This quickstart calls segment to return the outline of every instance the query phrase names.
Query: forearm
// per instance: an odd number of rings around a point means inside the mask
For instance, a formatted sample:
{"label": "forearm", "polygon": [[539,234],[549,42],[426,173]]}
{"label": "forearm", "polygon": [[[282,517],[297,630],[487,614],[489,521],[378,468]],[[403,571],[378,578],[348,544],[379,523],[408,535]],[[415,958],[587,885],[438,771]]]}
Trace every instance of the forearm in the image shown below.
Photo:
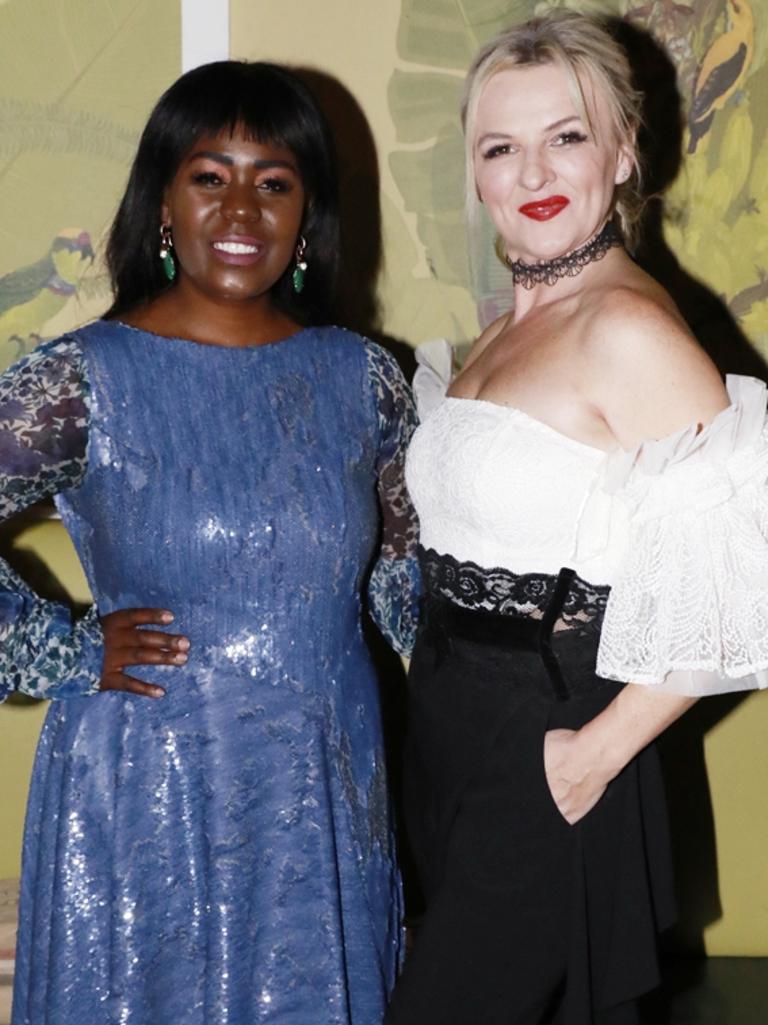
{"label": "forearm", "polygon": [[578,730],[556,729],[548,732],[545,739],[544,758],[547,777],[553,797],[564,817],[572,824],[580,820],[601,798],[606,788],[635,756],[687,710],[697,699],[655,691],[647,686],[628,684],[602,712]]}
{"label": "forearm", "polygon": [[419,614],[419,598],[421,591],[419,566],[415,557],[395,559],[381,556],[375,564],[368,587],[368,599],[371,616],[390,646],[401,655],[410,656],[414,644]]}
{"label": "forearm", "polygon": [[45,601],[34,594],[4,561],[0,561],[0,700],[14,690],[39,698],[59,698],[86,695],[98,689],[103,657],[103,640],[97,612],[93,607],[87,616],[73,624],[69,608],[58,603]]}
{"label": "forearm", "polygon": [[600,765],[608,781],[618,775],[635,756],[681,716],[696,702],[696,698],[660,692],[649,686],[628,684],[603,711],[578,731],[579,745],[589,752],[595,764]]}
{"label": "forearm", "polygon": [[[0,376],[0,432],[3,442],[0,452],[0,518],[7,518],[45,497],[80,486],[87,470],[87,448],[90,420],[90,394],[84,358],[78,342],[70,337],[44,344]],[[78,624],[73,624],[68,607],[41,599],[0,559],[0,698],[17,689],[37,697],[67,696],[89,692],[99,685],[102,653],[101,631],[95,610]]]}

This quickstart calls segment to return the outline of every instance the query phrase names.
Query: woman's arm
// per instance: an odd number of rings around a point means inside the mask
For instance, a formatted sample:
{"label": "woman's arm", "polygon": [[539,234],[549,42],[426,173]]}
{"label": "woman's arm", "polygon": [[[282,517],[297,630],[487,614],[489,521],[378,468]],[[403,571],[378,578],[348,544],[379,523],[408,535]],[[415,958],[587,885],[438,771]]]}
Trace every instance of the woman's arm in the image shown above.
{"label": "woman's arm", "polygon": [[[644,440],[663,438],[691,424],[705,425],[728,405],[728,397],[716,368],[673,313],[646,296],[627,288],[613,295],[597,320],[600,329],[592,331],[585,345],[592,401],[607,423],[618,446],[628,451]],[[629,683],[605,710],[579,730],[551,730],[545,738],[545,767],[552,794],[563,816],[573,824],[596,804],[609,784],[636,755],[695,703],[696,698],[657,690],[652,686]]]}
{"label": "woman's arm", "polygon": [[[71,338],[44,345],[0,376],[0,516],[6,518],[49,495],[78,485],[85,473],[89,410],[89,396],[79,348]],[[35,697],[84,694],[97,689],[101,662],[101,633],[95,613],[74,626],[67,606],[42,600],[3,561],[0,570],[0,700],[16,688]]]}
{"label": "woman's arm", "polygon": [[579,730],[552,730],[546,733],[544,751],[545,768],[552,796],[566,820],[572,824],[587,814],[599,800],[608,785],[634,757],[695,703],[695,698],[657,692],[646,686],[628,684],[605,710]]}
{"label": "woman's arm", "polygon": [[[105,617],[102,626],[95,608],[75,624],[66,605],[41,599],[0,559],[0,702],[14,689],[41,699],[87,695],[101,689],[121,689],[148,696],[162,696],[162,690],[127,676],[121,671],[127,663],[178,664],[186,639],[140,628],[146,625],[167,623],[159,610],[130,610]],[[54,493],[80,486],[86,470],[90,409],[90,393],[81,349],[73,338],[65,338],[45,344],[0,376],[0,517],[5,518]]]}
{"label": "woman's arm", "polygon": [[380,347],[370,344],[366,348],[368,374],[379,428],[379,445],[376,464],[377,486],[382,519],[380,552],[371,574],[368,590],[371,615],[384,636],[395,650],[404,655],[409,655],[415,639],[420,591],[420,577],[417,559],[418,521],[406,489],[404,472],[407,447],[417,423],[417,419],[411,391],[393,357]]}

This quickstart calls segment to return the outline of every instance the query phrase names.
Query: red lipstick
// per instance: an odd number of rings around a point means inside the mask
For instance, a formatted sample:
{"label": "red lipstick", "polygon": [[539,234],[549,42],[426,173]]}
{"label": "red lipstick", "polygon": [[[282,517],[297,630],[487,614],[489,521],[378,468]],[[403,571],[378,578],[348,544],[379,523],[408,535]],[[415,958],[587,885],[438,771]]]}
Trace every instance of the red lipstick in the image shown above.
{"label": "red lipstick", "polygon": [[519,207],[519,212],[532,219],[538,221],[545,221],[551,219],[556,216],[569,205],[569,199],[560,195],[555,195],[544,199],[524,204]]}

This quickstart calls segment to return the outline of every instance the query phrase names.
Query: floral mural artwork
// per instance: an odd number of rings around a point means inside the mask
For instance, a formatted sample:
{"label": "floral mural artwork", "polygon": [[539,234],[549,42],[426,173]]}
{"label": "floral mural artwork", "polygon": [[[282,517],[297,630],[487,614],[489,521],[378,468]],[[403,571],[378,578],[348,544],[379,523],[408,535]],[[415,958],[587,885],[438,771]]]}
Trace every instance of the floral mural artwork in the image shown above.
{"label": "floral mural artwork", "polygon": [[390,110],[397,129],[398,147],[390,156],[390,167],[408,209],[416,213],[420,240],[438,280],[473,289],[482,326],[509,307],[509,275],[494,254],[492,229],[486,224],[482,237],[466,242],[463,220],[463,158],[458,106],[465,71],[477,47],[505,26],[557,7],[624,20],[630,28],[650,34],[674,66],[684,119],[680,166],[664,198],[663,237],[683,269],[724,302],[743,333],[759,351],[768,356],[768,233],[764,221],[768,210],[768,13],[757,0],[568,0],[544,3],[533,0],[403,0],[398,41],[403,66],[394,72],[389,85]]}
{"label": "floral mural artwork", "polygon": [[92,263],[94,256],[89,233],[83,229],[65,229],[58,232],[45,255],[33,264],[13,271],[0,278],[0,342],[7,357],[6,364],[21,357],[42,340],[41,330],[64,306],[68,300],[76,294],[88,260]]}
{"label": "floral mural artwork", "polygon": [[692,84],[689,120],[690,136],[688,152],[695,153],[699,140],[710,130],[715,115],[741,87],[750,71],[754,52],[754,22],[751,8],[747,0],[729,0],[726,10],[729,20],[728,30],[715,36],[700,62]]}
{"label": "floral mural artwork", "polygon": [[686,155],[681,172],[666,196],[667,216],[665,238],[682,265],[722,298],[743,332],[764,356],[768,355],[768,233],[764,224],[768,205],[768,65],[766,50],[768,18],[758,0],[691,0],[687,5],[658,2],[629,9],[629,16],[661,38],[674,62],[687,114]]}
{"label": "floral mural artwork", "polygon": [[40,342],[100,314],[110,303],[110,289],[101,254],[104,232],[112,217],[134,153],[140,124],[153,101],[179,69],[180,30],[178,2],[158,6],[149,0],[94,0],[86,5],[55,0],[13,0],[0,4],[0,38],[3,42],[3,60],[0,66],[0,184],[4,197],[0,259],[0,372]]}

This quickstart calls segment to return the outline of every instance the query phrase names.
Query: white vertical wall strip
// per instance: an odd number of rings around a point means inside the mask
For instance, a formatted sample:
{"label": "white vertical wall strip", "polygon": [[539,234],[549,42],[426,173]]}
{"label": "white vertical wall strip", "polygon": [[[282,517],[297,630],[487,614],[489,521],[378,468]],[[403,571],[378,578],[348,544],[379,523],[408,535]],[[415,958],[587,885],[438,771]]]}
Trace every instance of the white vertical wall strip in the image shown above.
{"label": "white vertical wall strip", "polygon": [[227,59],[229,55],[229,0],[181,0],[182,38],[182,71],[186,71],[201,64],[216,60]]}

